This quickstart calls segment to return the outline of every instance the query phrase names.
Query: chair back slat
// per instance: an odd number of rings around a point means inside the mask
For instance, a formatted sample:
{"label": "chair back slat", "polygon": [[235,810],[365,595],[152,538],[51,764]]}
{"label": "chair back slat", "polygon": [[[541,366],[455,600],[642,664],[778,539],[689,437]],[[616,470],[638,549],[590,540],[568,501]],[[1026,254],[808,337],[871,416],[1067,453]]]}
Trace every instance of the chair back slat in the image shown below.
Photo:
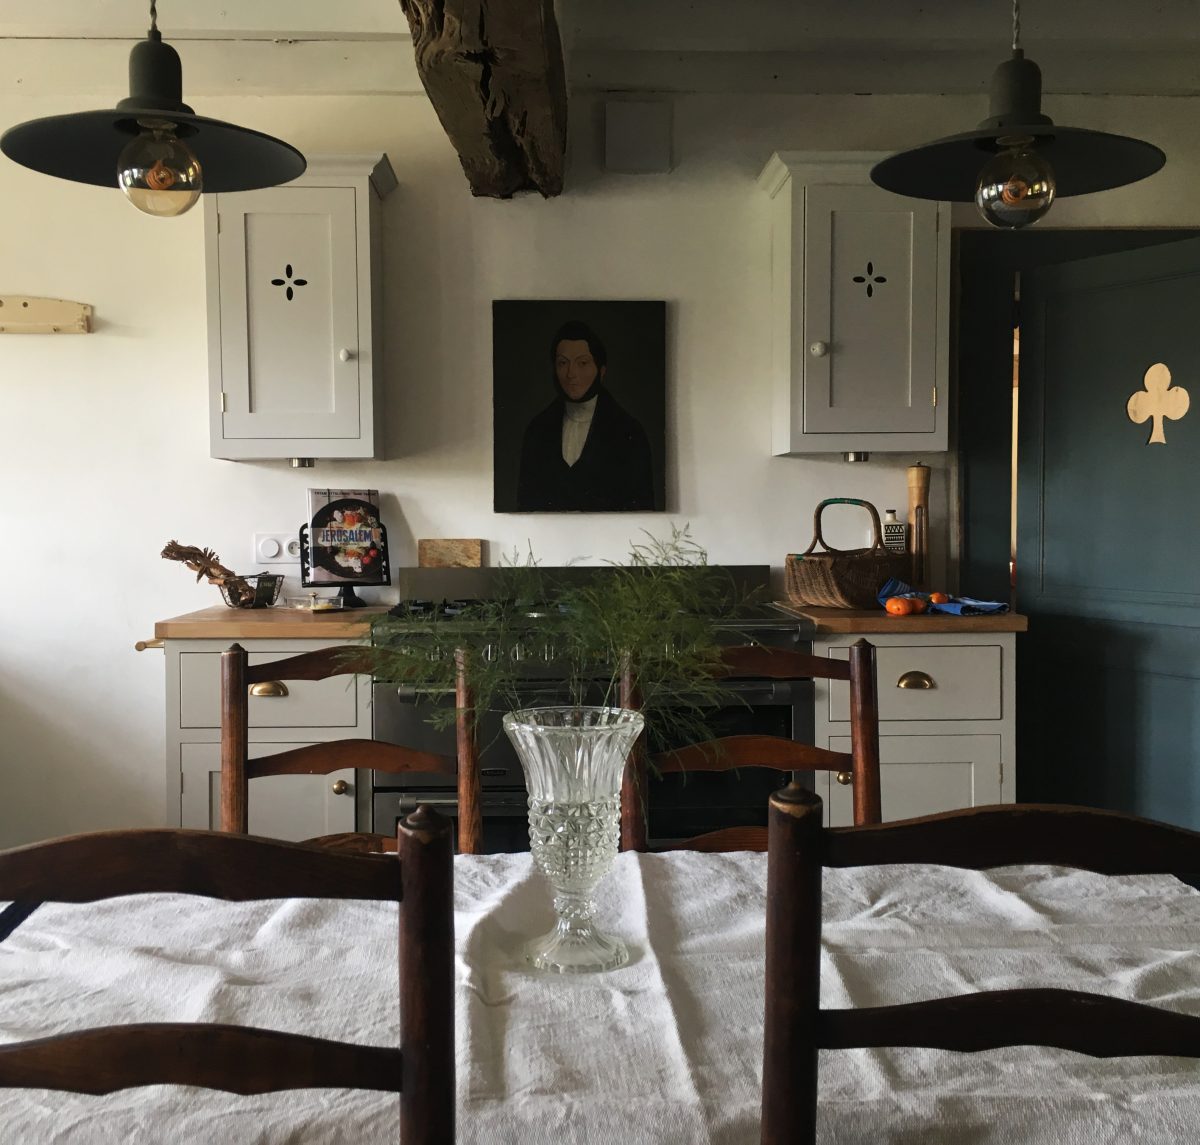
{"label": "chair back slat", "polygon": [[132,1087],[156,1085],[195,1086],[245,1095],[312,1087],[402,1091],[402,1050],[357,1045],[264,1029],[212,1024],[156,1023],[102,1027],[27,1042],[0,1046],[0,1086],[46,1089],[101,1095]]}
{"label": "chair back slat", "polygon": [[693,837],[683,842],[663,845],[659,850],[664,851],[685,850],[703,853],[724,853],[736,851],[766,852],[768,844],[767,828],[755,826],[743,826],[720,829]]}
{"label": "chair back slat", "polygon": [[1070,806],[1021,804],[971,808],[866,828],[836,828],[825,833],[823,862],[836,867],[906,863],[930,863],[976,869],[1023,863],[1065,865],[1111,875],[1200,871],[1200,833],[1116,812]]}
{"label": "chair back slat", "polygon": [[0,853],[0,898],[63,902],[92,902],[119,895],[155,893],[182,893],[234,901],[295,897],[400,901],[402,879],[395,859],[326,854],[305,845],[227,833],[168,829],[137,829],[91,833],[36,843]]}
{"label": "chair back slat", "polygon": [[779,737],[760,735],[742,735],[711,740],[651,756],[649,763],[663,773],[694,771],[723,771],[748,766],[763,767],[786,771],[799,770],[852,770],[852,754],[833,751]]}
{"label": "chair back slat", "polygon": [[972,1053],[1015,1045],[1047,1046],[1105,1058],[1121,1056],[1200,1056],[1200,1016],[1181,1014],[1138,1002],[1065,989],[1008,989],[934,999],[917,1003],[852,1010],[821,1010],[817,1028],[817,1042],[822,1049],[917,1047]]}
{"label": "chair back slat", "polygon": [[785,649],[779,649],[758,645],[737,645],[722,649],[721,659],[725,674],[731,676],[785,679],[824,678],[842,680],[850,680],[850,666],[848,661]]}
{"label": "chair back slat", "polygon": [[344,674],[370,674],[372,670],[371,662],[364,647],[352,645],[345,645],[296,654],[288,657],[260,664],[247,664],[245,673],[247,685],[278,680],[294,680],[317,681]]}
{"label": "chair back slat", "polygon": [[373,769],[391,774],[411,772],[428,772],[455,775],[457,771],[456,760],[452,757],[373,740],[347,739],[313,744],[248,760],[246,766],[247,779],[287,774],[327,774],[347,768]]}

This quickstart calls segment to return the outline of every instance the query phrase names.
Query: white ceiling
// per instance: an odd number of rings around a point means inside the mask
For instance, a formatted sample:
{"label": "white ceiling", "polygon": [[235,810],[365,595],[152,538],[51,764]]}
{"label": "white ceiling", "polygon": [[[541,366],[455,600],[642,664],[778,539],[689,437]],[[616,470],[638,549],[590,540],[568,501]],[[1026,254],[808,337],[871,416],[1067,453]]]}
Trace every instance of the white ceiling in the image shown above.
{"label": "white ceiling", "polygon": [[[985,89],[991,70],[1009,52],[1011,8],[1006,0],[596,0],[557,0],[572,87],[665,90],[819,92],[973,92]],[[184,58],[189,93],[357,92],[419,91],[406,24],[398,0],[159,0],[159,27]],[[1025,0],[1022,16],[1024,48],[1043,68],[1046,91],[1133,94],[1200,94],[1200,0],[1076,0]],[[0,0],[0,89],[22,92],[106,91],[122,85],[126,50],[148,25],[147,0]]]}

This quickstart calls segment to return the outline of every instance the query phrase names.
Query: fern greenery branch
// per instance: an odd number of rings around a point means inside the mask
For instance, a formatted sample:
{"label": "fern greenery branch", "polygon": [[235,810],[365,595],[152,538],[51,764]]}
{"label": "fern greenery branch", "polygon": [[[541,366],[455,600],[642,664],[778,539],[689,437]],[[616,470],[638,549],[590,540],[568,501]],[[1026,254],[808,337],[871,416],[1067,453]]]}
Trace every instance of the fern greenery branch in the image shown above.
{"label": "fern greenery branch", "polygon": [[[375,678],[406,683],[420,696],[431,698],[454,693],[456,669],[455,653],[462,649],[474,698],[473,716],[477,724],[483,713],[560,702],[564,685],[573,703],[619,704],[621,677],[626,671],[641,700],[651,749],[708,738],[707,713],[730,700],[719,675],[721,648],[711,619],[733,615],[754,602],[755,593],[743,593],[726,570],[708,564],[706,552],[683,525],[663,539],[649,535],[631,546],[627,562],[574,570],[562,577],[539,566],[531,554],[509,558],[497,572],[498,595],[448,620],[436,615],[416,622],[384,615],[373,623],[371,653]],[[446,727],[454,721],[453,705],[429,705],[431,722]],[[561,670],[555,680],[539,679],[530,664],[538,664],[542,677],[548,659]]]}

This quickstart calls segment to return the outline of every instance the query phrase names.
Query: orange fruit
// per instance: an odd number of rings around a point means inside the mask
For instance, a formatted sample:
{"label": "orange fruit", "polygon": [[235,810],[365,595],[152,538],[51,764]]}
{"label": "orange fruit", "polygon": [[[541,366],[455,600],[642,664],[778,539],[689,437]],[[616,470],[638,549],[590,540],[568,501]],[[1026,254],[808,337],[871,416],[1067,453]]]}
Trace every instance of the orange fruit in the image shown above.
{"label": "orange fruit", "polygon": [[915,615],[927,612],[927,603],[925,599],[918,597],[909,598],[912,607],[912,611]]}
{"label": "orange fruit", "polygon": [[902,597],[892,597],[887,600],[885,606],[887,612],[893,615],[901,616],[913,613],[913,602],[910,598]]}
{"label": "orange fruit", "polygon": [[948,603],[950,598],[945,592],[934,592],[929,595],[929,602],[939,604]]}

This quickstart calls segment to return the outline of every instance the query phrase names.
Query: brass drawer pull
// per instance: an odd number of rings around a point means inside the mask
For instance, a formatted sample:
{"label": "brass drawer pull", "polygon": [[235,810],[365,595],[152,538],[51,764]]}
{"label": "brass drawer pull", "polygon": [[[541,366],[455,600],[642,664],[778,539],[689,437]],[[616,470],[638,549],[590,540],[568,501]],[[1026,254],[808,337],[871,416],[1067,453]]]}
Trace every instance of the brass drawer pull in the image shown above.
{"label": "brass drawer pull", "polygon": [[914,689],[929,690],[937,686],[929,674],[922,671],[914,670],[903,673],[897,681],[897,687],[903,689]]}
{"label": "brass drawer pull", "polygon": [[285,697],[289,695],[288,687],[281,681],[267,681],[251,685],[249,689],[250,696],[263,698],[268,697]]}
{"label": "brass drawer pull", "polygon": [[836,781],[842,785],[851,785],[853,777],[851,771],[838,771],[836,774]]}
{"label": "brass drawer pull", "polygon": [[332,784],[331,790],[336,795],[341,795],[346,794],[349,790],[349,784],[344,780],[339,779]]}

